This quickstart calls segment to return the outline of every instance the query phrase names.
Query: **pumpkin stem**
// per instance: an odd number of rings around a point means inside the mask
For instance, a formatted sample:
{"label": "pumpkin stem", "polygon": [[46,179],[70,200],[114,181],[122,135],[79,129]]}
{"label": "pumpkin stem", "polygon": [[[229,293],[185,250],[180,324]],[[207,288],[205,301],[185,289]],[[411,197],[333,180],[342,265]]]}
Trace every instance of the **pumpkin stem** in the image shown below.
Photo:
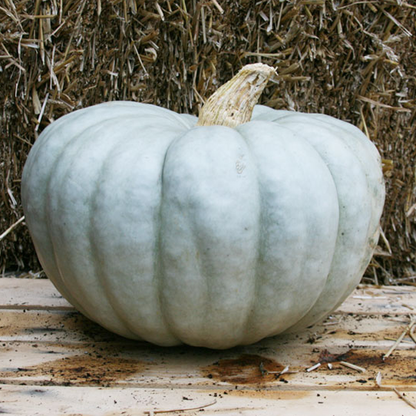
{"label": "pumpkin stem", "polygon": [[234,128],[239,125],[250,121],[253,110],[262,92],[266,86],[269,80],[277,71],[273,68],[265,64],[257,63],[244,66],[232,79],[222,86],[209,98],[201,109],[197,126],[221,125]]}

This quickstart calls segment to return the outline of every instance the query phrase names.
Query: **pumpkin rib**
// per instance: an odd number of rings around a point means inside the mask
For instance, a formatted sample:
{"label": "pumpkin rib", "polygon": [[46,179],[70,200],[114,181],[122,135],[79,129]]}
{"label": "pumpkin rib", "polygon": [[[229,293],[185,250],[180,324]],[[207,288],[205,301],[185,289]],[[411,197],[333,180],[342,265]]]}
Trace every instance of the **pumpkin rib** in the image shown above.
{"label": "pumpkin rib", "polygon": [[[373,224],[378,225],[385,197],[384,186],[384,180],[381,165],[381,158],[374,144],[369,140],[357,140],[355,134],[357,130],[360,131],[358,128],[340,120],[329,118],[329,116],[322,115],[318,119],[323,122],[332,126],[335,126],[342,130],[352,139],[356,141],[358,145],[362,147],[362,151],[354,152],[349,139],[345,141],[346,145],[355,153],[365,171],[365,173],[368,179],[369,192],[372,197],[373,209]],[[373,157],[369,158],[363,158],[362,156],[365,150],[371,153]],[[382,185],[381,188],[375,188],[370,186],[370,182],[374,182]],[[380,193],[377,191],[381,189]]]}
{"label": "pumpkin rib", "polygon": [[[94,268],[94,259],[89,232],[90,228],[90,219],[92,214],[91,195],[99,177],[99,164],[93,163],[103,158],[104,153],[109,153],[114,145],[114,130],[112,118],[93,124],[86,128],[66,145],[64,156],[50,173],[52,179],[49,185],[49,195],[55,195],[55,199],[49,199],[49,212],[54,211],[49,221],[51,226],[52,238],[55,242],[55,248],[58,252],[57,257],[58,265],[64,269],[65,280],[70,279],[71,284],[66,284],[73,297],[77,298],[92,319],[104,327],[117,333],[121,330],[128,332],[123,322],[116,318],[112,307],[105,294],[105,290],[97,279]],[[100,143],[98,152],[96,142]],[[52,191],[59,188],[59,192]],[[94,291],[93,297],[89,294]],[[101,310],[101,314],[96,313]]]}
{"label": "pumpkin rib", "polygon": [[[59,120],[48,127],[50,134],[41,136],[43,143],[37,143],[36,152],[45,152],[44,146],[49,146],[52,140],[55,143],[62,140],[72,142],[68,129],[68,122],[75,123],[77,133],[73,136],[78,137],[78,131],[85,129],[85,125],[99,125],[104,120],[116,119],[119,107],[123,107],[123,120],[128,124],[130,120],[135,121],[138,115],[147,122],[151,123],[149,116],[158,121],[153,121],[153,125],[160,125],[162,121],[166,126],[170,130],[174,124],[186,129],[196,121],[192,116],[182,117],[170,111],[153,106],[148,107],[141,104],[134,103],[126,105],[119,105],[119,103],[112,103],[94,106],[92,116],[89,109],[79,110]],[[52,278],[65,297],[73,303],[80,311],[93,320],[92,316],[96,312],[95,307],[91,314],[76,300],[80,295],[79,291],[74,297],[67,289],[71,290],[74,284],[67,285],[61,271],[52,273],[48,273]],[[123,335],[133,337],[129,331],[122,331]],[[137,113],[139,107],[146,109],[146,111]],[[62,129],[66,129],[66,135],[59,134]],[[67,151],[66,147],[62,145],[61,152]],[[57,165],[61,157],[59,155],[56,160]],[[166,114],[170,114],[168,118],[161,117]],[[52,178],[54,175],[53,171],[48,178]],[[127,116],[124,113],[126,109],[129,110]],[[110,329],[116,332],[121,332],[113,329]],[[60,275],[59,279],[56,277]],[[32,158],[33,161],[37,160]]]}
{"label": "pumpkin rib", "polygon": [[271,332],[269,328],[262,335],[256,334],[253,337],[253,332],[259,332],[258,325],[252,322],[255,320],[254,316],[259,302],[261,283],[260,285],[261,278],[261,274],[260,264],[265,244],[263,236],[264,232],[264,228],[263,224],[264,218],[264,197],[262,197],[261,188],[261,182],[259,169],[260,161],[255,155],[252,144],[248,136],[245,132],[243,127],[238,126],[236,129],[246,143],[254,159],[256,170],[256,176],[258,185],[259,193],[260,209],[258,221],[259,233],[256,263],[255,270],[255,279],[254,294],[251,299],[251,306],[245,320],[245,333],[248,334],[244,338],[240,338],[237,345],[249,345],[255,342],[257,342],[266,337],[270,336]]}
{"label": "pumpkin rib", "polygon": [[[49,189],[48,195],[52,196],[55,193],[51,189],[51,180],[55,177],[54,173],[61,162],[62,157],[67,150],[69,144],[73,143],[79,134],[79,127],[73,135],[54,136],[55,130],[59,130],[61,128],[61,124],[67,125],[70,119],[72,123],[75,121],[80,121],[79,119],[86,116],[89,118],[86,110],[80,110],[67,116],[69,117],[59,119],[56,123],[51,124],[48,128],[50,132],[48,137],[45,137],[45,141],[41,144],[45,146],[58,139],[61,141],[66,139],[67,144],[61,142],[61,150],[59,154],[56,158],[56,162],[52,166],[49,171],[49,179],[46,188]],[[65,283],[65,278],[59,266],[59,258],[56,252],[56,247],[52,245],[53,254],[55,258],[55,262],[57,266],[58,275],[53,277],[55,277],[54,283],[56,282],[58,288],[65,288],[66,296],[74,302],[74,306],[86,304],[83,302],[78,302],[78,298],[71,293],[70,289],[66,289],[72,286]],[[51,237],[52,234],[51,226],[52,222],[52,217],[50,207],[51,200],[49,197],[45,212],[50,217],[45,223],[49,230],[48,232]],[[89,318],[92,319],[92,315],[82,306],[79,310]],[[97,122],[89,126],[91,127],[98,126],[101,122]],[[47,152],[47,150],[43,149],[43,153]],[[56,278],[59,276],[61,280]]]}
{"label": "pumpkin rib", "polygon": [[183,343],[180,337],[172,327],[172,324],[169,318],[169,313],[163,298],[163,289],[165,281],[165,265],[163,261],[163,228],[164,218],[163,211],[165,203],[165,189],[166,175],[165,171],[166,167],[166,162],[171,148],[176,140],[183,136],[180,136],[172,141],[167,148],[164,154],[161,172],[160,203],[157,216],[157,221],[158,225],[157,230],[157,236],[155,246],[157,255],[155,257],[155,267],[157,279],[156,278],[157,286],[157,292],[158,302],[160,306],[162,318],[173,337],[177,338],[179,345]]}
{"label": "pumpkin rib", "polygon": [[[376,210],[372,211],[372,223],[378,224],[378,219],[381,213],[381,208],[384,201],[384,191],[379,195],[373,191],[376,189],[370,186],[370,182],[380,182],[384,185],[383,175],[381,169],[381,161],[374,145],[368,139],[362,140],[354,133],[362,132],[357,128],[344,122],[325,115],[318,115],[318,118],[314,118],[312,124],[319,120],[318,126],[322,122],[331,130],[335,133],[337,129],[343,130],[348,137],[348,139],[342,141],[347,146],[357,159],[367,179],[367,184],[373,207]],[[375,158],[363,158],[362,156],[366,151],[370,151]],[[351,146],[352,139],[361,149],[358,150]],[[377,176],[373,174],[378,173]]]}
{"label": "pumpkin rib", "polygon": [[[119,148],[121,142],[125,146],[126,139],[122,136],[107,150],[107,154],[102,158],[101,163],[96,170],[97,170],[96,176],[102,180],[97,181],[91,194],[88,199],[89,211],[89,216],[87,213],[87,221],[88,227],[86,231],[86,240],[89,244],[89,248],[88,252],[91,258],[89,262],[92,267],[92,275],[105,296],[100,296],[101,300],[104,297],[110,308],[110,312],[117,321],[117,333],[122,334],[130,338],[137,339],[136,334],[131,330],[128,319],[120,313],[116,305],[117,300],[113,292],[114,287],[108,287],[108,277],[106,280],[106,272],[105,267],[102,267],[102,257],[100,253],[102,249],[102,244],[98,248],[95,242],[96,238],[95,231],[96,231],[95,222],[96,211],[101,208],[97,202],[97,197],[100,192],[101,188],[105,182],[105,176],[108,160],[113,157],[115,149]],[[100,225],[105,228],[109,225],[105,223]],[[107,328],[115,332],[112,326]],[[100,323],[102,326],[106,327],[106,324]]]}
{"label": "pumpkin rib", "polygon": [[[95,321],[97,321],[102,325],[110,329],[114,332],[122,333],[126,336],[133,336],[124,326],[124,322],[112,322],[107,316],[114,316],[105,310],[112,307],[105,296],[101,296],[100,302],[94,307],[88,302],[82,301],[83,293],[88,297],[88,291],[93,288],[87,288],[85,283],[79,280],[82,275],[88,276],[96,282],[92,286],[102,290],[101,286],[96,279],[94,271],[87,272],[88,267],[93,263],[83,257],[89,257],[94,258],[90,256],[90,250],[87,248],[84,255],[79,258],[84,259],[84,264],[83,268],[73,264],[70,270],[74,267],[80,271],[73,276],[72,283],[69,290],[75,290],[74,286],[78,287],[74,296],[78,297],[81,303],[88,305],[91,311],[87,313],[89,317],[93,316]],[[103,147],[102,137],[96,140],[101,146],[95,147],[91,145],[92,138],[96,137],[92,132],[98,129],[104,137],[108,136],[110,141],[113,139],[111,131],[114,120],[117,116],[113,111],[111,115],[104,112],[103,116],[109,117],[92,124],[88,119],[87,121],[90,125],[82,131],[76,139],[71,141],[65,148],[65,154],[68,155],[71,150],[71,146],[80,146],[79,150],[80,154],[85,154],[85,147],[90,145],[92,155],[97,147],[101,152]],[[128,125],[129,119],[133,121],[138,117],[134,113],[129,116],[124,116],[123,121]],[[63,184],[68,183],[68,174],[61,175]],[[75,262],[79,255],[75,254],[72,261]],[[56,171],[51,171],[51,177],[56,176]],[[105,311],[99,315],[97,312],[99,310]],[[118,131],[117,127],[112,129],[117,133]],[[64,257],[70,258],[65,252]],[[80,157],[75,155],[75,161]],[[69,166],[68,169],[71,170],[73,166]],[[95,177],[99,177],[97,172]],[[85,219],[87,222],[86,226],[90,223]],[[149,114],[146,119],[149,120]],[[96,318],[100,315],[100,319]],[[70,252],[69,247],[67,252]],[[105,320],[105,323],[100,321]],[[90,139],[85,140],[86,137]],[[76,282],[79,282],[77,286]]]}
{"label": "pumpkin rib", "polygon": [[[372,141],[357,127],[345,121],[337,119],[333,117],[323,114],[315,114],[314,116],[315,120],[340,129],[346,133],[356,141],[358,141],[364,152],[357,153],[357,157],[361,158],[362,154],[365,152],[369,152],[372,156],[369,160],[363,159],[363,164],[370,162],[372,166],[380,168],[381,162],[381,158],[379,153],[376,147]],[[382,170],[378,169],[373,170],[368,172],[372,174],[377,174],[378,177]],[[363,140],[356,140],[358,131]],[[375,161],[378,163],[371,163]]]}
{"label": "pumpkin rib", "polygon": [[[337,130],[341,130],[348,135],[349,139],[344,141],[345,145],[348,146],[360,162],[365,172],[367,177],[376,182],[381,181],[384,186],[384,182],[381,167],[381,158],[374,144],[356,127],[348,123],[323,114],[313,114],[313,118],[309,117],[304,119],[310,124],[316,124],[320,126],[323,124],[327,126],[333,131]],[[276,119],[276,121],[284,120],[292,117],[296,117],[296,120],[309,115],[305,114],[297,114],[289,111],[285,111],[286,115],[283,116]],[[351,139],[361,148],[359,152],[351,146]],[[378,206],[383,204],[384,199],[384,191],[379,200]],[[366,153],[370,152],[371,156],[370,158],[361,156]],[[363,140],[357,136],[358,131],[365,139]],[[376,213],[374,216],[377,217]]]}
{"label": "pumpkin rib", "polygon": [[[365,173],[368,193],[370,197],[372,209],[370,211],[371,216],[368,224],[367,243],[364,249],[366,254],[362,258],[362,264],[359,269],[358,276],[360,280],[368,265],[375,249],[379,234],[379,221],[384,203],[384,181],[381,166],[381,162],[380,157],[374,145],[368,140],[358,140],[358,136],[355,133],[360,130],[354,126],[336,119],[330,118],[328,116],[322,115],[316,119],[330,126],[333,131],[337,128],[344,131],[348,138],[344,141],[359,161],[360,165]],[[351,281],[350,285],[340,294],[340,298],[332,310],[335,310],[344,301],[359,282],[360,281]],[[354,140],[363,151],[357,151],[351,145],[351,140]],[[362,157],[365,151],[370,152],[373,157]],[[381,182],[382,187],[375,187],[371,184]],[[380,194],[377,193],[380,188],[382,190]],[[368,163],[373,161],[373,158],[375,163]]]}
{"label": "pumpkin rib", "polygon": [[[381,158],[374,144],[369,140],[364,135],[357,127],[341,120],[339,120],[324,114],[306,114],[283,110],[276,110],[260,105],[256,105],[254,119],[266,119],[272,114],[275,116],[273,121],[277,122],[296,117],[297,121],[302,118],[310,125],[318,121],[320,126],[322,123],[333,128],[342,130],[349,136],[349,140],[344,140],[345,145],[348,146],[360,161],[368,177],[373,179],[377,182],[381,182],[382,188],[380,188],[382,192],[376,204],[378,208],[373,217],[378,218],[380,211],[379,207],[383,205],[384,201],[384,181],[381,169]],[[357,152],[351,145],[350,140],[353,140],[362,148]],[[360,132],[365,139],[357,139],[357,132]],[[371,158],[362,157],[362,155],[371,152]]]}
{"label": "pumpkin rib", "polygon": [[[45,271],[61,293],[66,298],[78,309],[86,316],[90,318],[91,316],[79,302],[77,298],[73,296],[68,289],[59,264],[55,246],[52,242],[51,221],[50,223],[51,213],[49,207],[50,197],[41,202],[46,203],[45,207],[40,209],[41,211],[40,216],[45,217],[43,221],[35,221],[36,223],[45,225],[46,233],[43,233],[44,240],[42,245],[37,246],[39,256],[42,261],[42,264]],[[23,188],[23,201],[28,200],[34,200],[35,198],[26,195],[26,189],[31,190],[36,193],[40,191],[31,183],[34,178],[39,179],[39,173],[32,176],[29,172],[37,167],[34,165],[37,163],[44,168],[43,164],[39,160],[39,155],[48,155],[51,153],[44,148],[50,146],[51,141],[51,137],[63,122],[58,123],[53,123],[47,128],[41,137],[42,142],[36,142],[36,147],[34,152],[25,169],[24,174],[28,182],[27,188]],[[66,149],[60,142],[61,148],[53,162],[48,173],[53,172],[58,165]],[[44,189],[49,189],[53,175],[48,174]],[[27,219],[29,224],[31,220],[30,207],[26,205]],[[50,255],[49,260],[45,260],[46,253]],[[49,196],[53,195],[53,192],[45,192]],[[81,115],[74,113],[73,118]],[[37,234],[33,240],[38,241]],[[35,231],[34,225],[30,228]],[[51,271],[50,267],[54,268]],[[71,137],[67,139],[70,141]],[[46,242],[47,247],[44,246]]]}
{"label": "pumpkin rib", "polygon": [[[365,172],[366,176],[377,183],[380,182],[384,186],[384,182],[381,170],[381,160],[376,148],[372,142],[366,138],[363,140],[357,136],[356,132],[360,132],[362,137],[365,137],[358,128],[348,123],[323,114],[310,114],[296,113],[292,111],[279,110],[277,111],[260,105],[256,107],[256,117],[260,119],[268,118],[272,113],[274,116],[273,121],[278,122],[295,117],[297,122],[302,119],[309,124],[314,124],[321,127],[324,124],[334,131],[338,129],[343,131],[349,136],[349,140],[343,140],[343,142],[359,160]],[[378,209],[374,216],[377,217],[384,200],[384,188],[379,196],[377,205]],[[358,151],[351,146],[351,139],[362,148]],[[369,151],[373,157],[367,158],[361,156]]]}
{"label": "pumpkin rib", "polygon": [[259,203],[259,213],[257,221],[257,226],[259,230],[256,254],[254,288],[250,303],[251,305],[248,310],[250,312],[246,315],[244,327],[246,335],[240,338],[237,345],[249,345],[254,342],[260,341],[260,340],[265,337],[253,336],[253,316],[259,299],[261,274],[259,264],[260,264],[264,243],[262,236],[263,232],[264,205],[264,201],[261,194],[259,162],[254,153],[250,140],[242,129],[238,126],[234,129],[239,133],[249,149],[254,162],[256,180],[257,184]]}
{"label": "pumpkin rib", "polygon": [[157,230],[157,236],[155,244],[155,249],[156,253],[155,258],[155,273],[157,285],[157,292],[158,302],[160,306],[161,314],[162,318],[172,337],[174,337],[177,341],[171,346],[177,345],[181,345],[183,342],[179,336],[172,329],[169,318],[169,314],[166,309],[163,299],[163,286],[165,273],[164,270],[163,257],[160,261],[159,257],[162,252],[162,234],[164,217],[163,217],[165,173],[166,161],[170,150],[176,141],[182,137],[182,135],[173,139],[165,151],[161,171],[160,200],[157,217],[157,221],[158,225]]}
{"label": "pumpkin rib", "polygon": [[[352,157],[357,161],[357,165],[365,178],[365,190],[362,195],[368,197],[368,214],[370,215],[367,222],[365,234],[362,238],[363,242],[359,244],[355,250],[358,257],[362,259],[357,264],[352,275],[356,278],[345,278],[340,281],[338,277],[339,272],[335,272],[331,267],[331,272],[326,290],[322,294],[317,303],[311,311],[308,317],[298,323],[292,330],[296,330],[301,327],[310,325],[323,318],[328,312],[328,299],[332,299],[331,303],[335,305],[329,310],[333,310],[340,302],[345,293],[349,294],[354,281],[354,287],[364,271],[361,264],[366,263],[371,259],[366,260],[367,256],[362,256],[361,252],[366,249],[373,214],[372,207],[372,201],[368,194],[368,177],[362,165],[361,161],[357,156],[357,152],[348,145],[348,141],[341,138],[343,136],[334,135],[337,131],[336,126],[331,126],[323,125],[315,120],[311,120],[308,126],[313,125],[317,128],[319,128],[331,131],[333,141],[340,140],[347,149]],[[341,246],[338,253],[334,258],[334,266],[336,271],[339,263],[346,261],[344,257],[344,251]],[[293,121],[294,130],[298,132],[298,127],[300,121],[297,119]],[[309,128],[308,133],[304,135],[310,143],[311,137],[311,133]],[[340,283],[343,281],[348,282],[343,289]],[[346,206],[351,207],[351,201],[348,201]],[[357,188],[354,189],[354,198],[357,193]],[[351,247],[348,248],[347,253],[351,253]],[[341,224],[345,224],[345,219],[342,219]],[[319,311],[323,301],[322,312]],[[363,210],[361,206],[361,212],[360,217],[361,219]],[[360,199],[360,204],[364,201]],[[281,118],[278,122],[282,122]],[[340,235],[341,241],[343,240]]]}
{"label": "pumpkin rib", "polygon": [[163,297],[168,317],[174,332],[183,342],[193,345],[203,345],[213,348],[228,348],[243,336],[245,315],[250,306],[246,299],[253,295],[252,288],[254,284],[254,261],[257,238],[256,222],[257,199],[246,199],[247,189],[254,189],[255,180],[252,175],[252,166],[245,143],[237,132],[226,127],[212,126],[208,127],[197,127],[176,141],[169,150],[165,164],[166,180],[164,184],[164,206],[162,227],[164,234],[161,260],[166,264]]}
{"label": "pumpkin rib", "polygon": [[[178,124],[179,115],[178,117],[170,117],[166,120],[159,114],[158,107],[153,106],[150,112],[145,106],[146,110],[144,115],[140,113],[138,114],[141,116],[151,124],[149,117],[153,111],[152,117],[157,121],[152,123],[155,125],[159,125],[162,120],[166,125],[167,128],[173,128],[171,126],[175,123],[183,128],[188,128],[189,120],[193,121],[189,116],[185,123],[181,120]],[[64,128],[67,127],[63,122],[68,121],[74,122],[74,120],[84,119],[84,125],[89,123],[91,126],[91,121],[96,119],[93,117],[88,117],[88,112],[85,110],[81,110],[71,114],[70,116],[66,117],[59,123],[55,123],[50,127],[52,134],[48,136],[52,136],[57,127],[62,128],[61,124],[65,125]],[[104,120],[115,119],[117,116],[117,109],[121,106],[117,105],[99,105],[94,108],[95,115],[104,118]],[[123,120],[129,123],[129,117],[133,122],[137,117],[137,108],[143,105],[138,105],[130,106],[131,110],[127,116],[123,115]],[[64,288],[62,291],[70,301],[71,299],[76,307],[79,303],[74,298],[74,296],[70,295]],[[78,307],[83,313],[91,318],[92,314],[87,312],[84,308]],[[58,288],[65,287],[65,283],[57,283]],[[132,337],[128,331],[124,331],[124,335]],[[173,114],[167,110],[163,110],[162,114],[166,113]],[[101,121],[100,120],[92,124],[98,125]],[[52,139],[56,140],[56,134]],[[69,137],[67,141],[71,141]],[[68,285],[66,286],[70,287],[73,285]],[[113,331],[117,333],[121,331]],[[61,159],[59,156],[57,160]],[[124,104],[122,107],[126,107]],[[37,149],[40,149],[39,145]],[[53,173],[52,175],[49,177],[53,177]],[[77,296],[79,296],[78,292]]]}
{"label": "pumpkin rib", "polygon": [[[245,135],[256,158],[260,181],[269,181],[264,185],[263,206],[270,206],[268,214],[263,207],[263,215],[270,220],[262,222],[266,228],[262,231],[263,247],[266,243],[265,237],[273,230],[277,240],[273,243],[268,269],[264,265],[259,273],[263,280],[260,285],[262,295],[257,298],[257,306],[250,319],[249,327],[258,332],[256,338],[275,335],[306,315],[315,302],[309,298],[312,293],[316,293],[316,299],[325,285],[331,262],[332,254],[335,249],[335,238],[331,228],[338,227],[338,199],[334,182],[319,154],[303,138],[293,134],[287,129],[265,121],[253,121],[237,128],[240,133]],[[290,228],[281,228],[280,224],[284,219],[288,227],[298,227],[303,222],[306,235],[299,235],[299,239],[292,242],[285,237],[295,234],[289,232]],[[288,203],[292,208],[292,213],[288,210],[282,209],[282,202],[286,200],[286,195],[296,195],[297,191],[303,204],[297,207],[291,199]],[[306,184],[311,181],[321,182],[319,196],[313,195],[316,186],[306,185],[298,190],[292,183],[302,184],[301,176],[306,180]],[[328,253],[324,266],[319,256],[314,257],[318,240],[320,249]],[[311,199],[327,199],[332,195],[331,205],[321,205],[313,203]],[[306,290],[309,303],[301,304],[298,300]],[[321,226],[314,234],[310,233],[317,220]],[[269,194],[275,186],[272,182],[279,184],[275,191],[274,201]],[[287,218],[297,212],[301,217],[295,217],[288,222]],[[270,165],[268,177],[264,169]],[[324,230],[329,223],[332,231]],[[276,304],[275,299],[281,299],[281,305]],[[279,219],[279,212],[283,212],[285,216]],[[298,245],[308,243],[303,249]],[[308,217],[315,210],[313,219]],[[246,339],[246,344],[254,341]],[[306,269],[305,261],[310,268]],[[310,239],[316,239],[311,244]],[[295,288],[293,281],[297,282]]]}
{"label": "pumpkin rib", "polygon": [[[166,262],[164,252],[168,244],[168,240],[165,229],[168,228],[169,221],[172,221],[169,214],[165,212],[169,206],[169,192],[170,173],[167,172],[169,164],[169,160],[173,151],[174,145],[178,141],[184,137],[182,136],[177,139],[177,141],[171,143],[166,152],[163,164],[162,175],[162,185],[161,189],[162,195],[160,207],[159,237],[158,241],[159,245],[159,250],[161,262],[161,268],[159,284],[159,297],[164,319],[174,336],[184,342],[180,329],[177,328],[176,320],[171,318],[171,313],[169,309],[169,301],[171,296],[166,292],[166,288],[170,285],[169,267],[174,267],[180,256],[172,256],[171,262]],[[187,243],[194,247],[193,236],[188,227],[187,232]],[[203,309],[206,303],[199,299],[201,309]],[[186,304],[186,298],[182,301]],[[184,316],[188,316],[190,314],[184,314]],[[182,224],[181,231],[183,231],[183,226]],[[176,223],[178,220],[174,219]]]}
{"label": "pumpkin rib", "polygon": [[[128,245],[127,229],[123,231],[123,251],[117,250],[117,257],[114,252],[114,247],[112,243],[107,247],[107,240],[120,233],[123,228],[120,219],[123,213],[127,214],[127,210],[122,210],[119,215],[115,215],[115,209],[120,210],[119,206],[135,207],[134,211],[144,212],[132,202],[125,202],[123,197],[117,201],[113,201],[114,210],[107,204],[111,199],[114,190],[123,189],[123,182],[116,171],[112,172],[110,167],[123,166],[142,166],[145,160],[141,159],[142,152],[146,153],[146,147],[136,151],[139,145],[134,146],[137,141],[143,144],[148,137],[147,152],[151,151],[149,145],[154,149],[159,149],[158,153],[162,155],[166,153],[165,145],[169,146],[179,134],[184,134],[183,125],[179,123],[179,127],[173,128],[171,120],[161,118],[158,114],[154,118],[148,117],[144,120],[137,118],[131,120],[131,137],[126,140],[130,133],[123,128],[123,136],[108,152],[108,156],[103,158],[98,176],[102,182],[96,186],[90,200],[95,216],[91,216],[90,223],[94,230],[89,240],[93,243],[99,241],[92,257],[95,261],[96,270],[93,275],[99,276],[100,284],[105,290],[107,299],[119,321],[123,323],[125,329],[120,325],[114,332],[133,339],[143,339],[163,345],[177,345],[181,342],[173,336],[163,318],[163,314],[157,312],[161,308],[156,301],[158,290],[153,282],[158,281],[157,272],[154,268],[149,276],[141,274],[138,281],[133,275],[139,271],[130,270],[130,275],[126,274],[126,267],[132,268],[131,263],[137,255],[139,260],[133,261],[140,268],[140,259],[144,259],[150,254],[143,251],[133,239]],[[124,182],[130,183],[129,196],[137,190],[136,178],[132,177]],[[145,283],[147,278],[151,280],[152,293],[145,292]],[[139,170],[136,174],[144,176],[148,187],[149,170],[143,172]],[[104,224],[112,226],[112,232],[101,232]],[[152,298],[156,303],[150,302],[153,307],[153,313],[149,313],[148,303]],[[128,221],[128,223],[139,226],[147,221],[143,218],[139,223]],[[157,255],[153,250],[153,265],[158,264]],[[163,140],[153,140],[163,134]],[[127,163],[123,163],[120,159],[129,158]],[[138,253],[133,253],[132,248],[138,248]],[[133,298],[142,298],[142,302],[138,301]],[[140,125],[139,134],[137,129],[136,125]],[[116,218],[115,225],[110,221]],[[163,169],[160,163],[159,173]],[[105,213],[112,213],[106,218]],[[166,138],[174,132],[173,137]],[[126,251],[131,255],[123,255]],[[147,305],[144,312],[142,306]],[[156,231],[157,226],[153,217]],[[131,157],[137,155],[137,159]]]}
{"label": "pumpkin rib", "polygon": [[[285,125],[293,131],[298,131],[304,124],[301,122],[307,122],[308,130],[303,136],[310,142],[312,132],[309,126],[314,125],[319,128],[327,130],[332,130],[334,134],[334,126],[323,126],[321,122],[317,122],[314,118],[307,114],[302,114],[286,111],[276,111],[265,107],[265,108],[256,109],[256,113],[255,117],[259,117],[261,119],[268,119],[278,124]],[[339,295],[339,283],[337,277],[331,272],[329,279],[329,285],[321,297],[325,305],[328,303],[328,298],[331,299]],[[360,162],[358,164],[362,170],[362,167],[361,163],[357,157],[356,152],[348,146],[345,140],[341,140],[344,146],[348,148],[351,155]],[[295,326],[295,329],[303,326],[307,326],[315,322],[315,318],[305,323],[302,323],[308,320],[305,319]],[[331,281],[335,279],[337,281],[335,291],[328,292],[331,287]],[[313,310],[311,310],[311,314],[314,314],[314,309],[319,308],[320,300]],[[332,140],[339,140],[338,135],[335,135]],[[292,124],[284,123],[291,119],[292,119]],[[335,257],[333,261],[337,262],[337,257]],[[327,307],[324,308],[327,312]],[[335,130],[337,130],[336,125]]]}

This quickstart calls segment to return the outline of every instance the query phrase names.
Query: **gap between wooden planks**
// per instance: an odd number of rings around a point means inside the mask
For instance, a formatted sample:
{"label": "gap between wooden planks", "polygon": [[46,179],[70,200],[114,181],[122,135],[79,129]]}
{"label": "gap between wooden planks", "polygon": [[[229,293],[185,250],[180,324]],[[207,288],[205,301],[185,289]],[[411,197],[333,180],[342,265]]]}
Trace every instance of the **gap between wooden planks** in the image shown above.
{"label": "gap between wooden planks", "polygon": [[[187,414],[225,414],[245,414],[266,415],[285,410],[290,414],[351,415],[416,414],[416,410],[399,398],[392,388],[404,393],[411,400],[416,401],[416,373],[415,344],[406,336],[385,363],[382,358],[407,325],[416,302],[416,287],[361,287],[325,322],[301,333],[268,339],[254,345],[225,351],[213,351],[188,347],[162,348],[126,340],[109,333],[75,312],[47,280],[0,279],[0,411],[11,414],[75,414],[96,415],[147,414],[159,410],[181,410]],[[342,366],[342,360],[365,369],[364,373]],[[381,388],[375,383],[379,372],[381,376]],[[310,372],[305,371],[318,363],[322,365]],[[40,413],[33,411],[41,403]],[[280,374],[288,365],[290,371]]]}

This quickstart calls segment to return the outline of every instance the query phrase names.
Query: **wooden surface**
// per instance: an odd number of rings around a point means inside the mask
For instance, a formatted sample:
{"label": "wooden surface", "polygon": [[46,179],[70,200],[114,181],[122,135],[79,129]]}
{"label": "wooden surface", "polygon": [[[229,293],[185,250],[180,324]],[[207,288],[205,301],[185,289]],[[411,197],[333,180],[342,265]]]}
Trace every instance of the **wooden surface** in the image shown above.
{"label": "wooden surface", "polygon": [[[7,278],[0,280],[0,414],[33,415],[174,415],[281,415],[416,415],[416,409],[399,397],[399,393],[411,402],[416,403],[416,345],[408,333],[386,360],[382,359],[416,315],[416,287],[361,287],[326,321],[303,332],[264,340],[254,345],[219,351],[186,347],[162,348],[127,340],[107,332],[78,313],[62,298],[49,281]],[[364,372],[345,366],[342,362],[360,367]],[[306,371],[319,362],[319,367],[311,371]],[[280,374],[288,366],[288,371]]]}

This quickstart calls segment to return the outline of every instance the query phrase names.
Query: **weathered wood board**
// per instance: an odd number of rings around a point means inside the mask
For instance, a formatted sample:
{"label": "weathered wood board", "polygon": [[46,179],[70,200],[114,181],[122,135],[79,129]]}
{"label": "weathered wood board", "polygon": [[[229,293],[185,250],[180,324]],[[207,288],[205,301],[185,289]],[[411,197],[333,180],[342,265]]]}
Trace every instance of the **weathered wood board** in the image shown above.
{"label": "weathered wood board", "polygon": [[[388,358],[382,359],[407,327],[416,312],[416,287],[361,287],[326,321],[299,334],[290,334],[264,340],[254,345],[219,351],[188,347],[164,348],[124,339],[108,332],[76,312],[59,294],[48,280],[9,279],[0,279],[0,413],[22,415],[141,415],[151,414],[216,415],[275,415],[283,413],[290,415],[416,415],[416,409],[397,395],[403,393],[408,401],[416,403],[416,345],[408,331]],[[346,367],[345,362],[358,368]]]}

